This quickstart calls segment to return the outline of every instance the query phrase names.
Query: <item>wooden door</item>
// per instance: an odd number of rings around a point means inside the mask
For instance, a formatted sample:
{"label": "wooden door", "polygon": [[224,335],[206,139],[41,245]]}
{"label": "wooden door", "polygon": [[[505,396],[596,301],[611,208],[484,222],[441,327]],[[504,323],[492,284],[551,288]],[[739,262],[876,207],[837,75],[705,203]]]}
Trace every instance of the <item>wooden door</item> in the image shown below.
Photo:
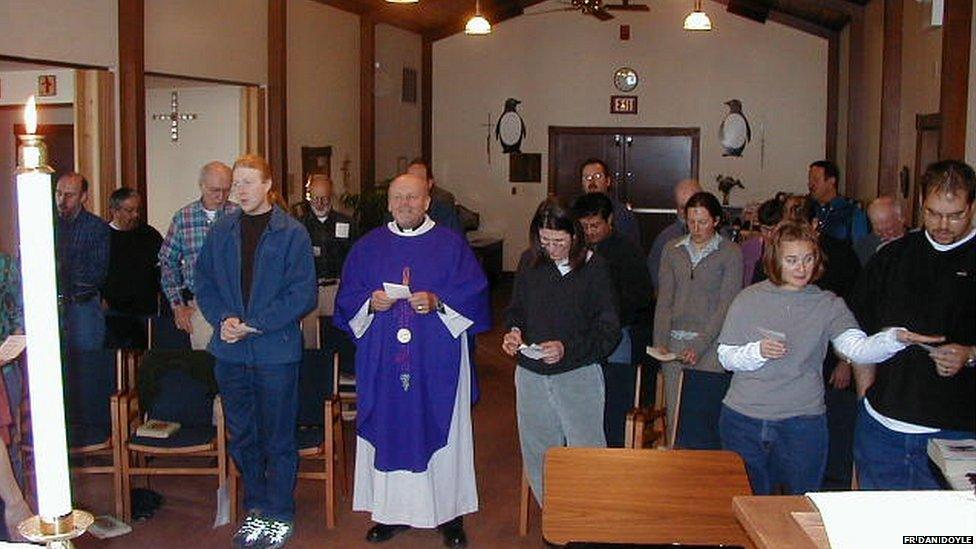
{"label": "wooden door", "polygon": [[580,164],[586,159],[594,157],[603,159],[607,164],[615,183],[611,190],[618,199],[629,204],[636,215],[641,228],[641,239],[645,252],[649,249],[655,236],[674,219],[673,188],[681,179],[698,178],[699,128],[595,128],[550,126],[549,131],[549,193],[574,198],[583,192],[579,177]]}
{"label": "wooden door", "polygon": [[912,185],[911,201],[908,205],[910,213],[909,221],[912,227],[917,227],[921,225],[921,178],[929,164],[939,160],[940,135],[941,131],[941,119],[938,113],[922,115],[916,115],[916,151],[914,181]]}
{"label": "wooden door", "polygon": [[635,214],[641,227],[642,244],[647,252],[657,234],[674,221],[676,214],[672,189],[683,179],[698,179],[699,128],[647,128],[628,134],[624,141],[624,152],[626,169],[621,179],[620,192]]}

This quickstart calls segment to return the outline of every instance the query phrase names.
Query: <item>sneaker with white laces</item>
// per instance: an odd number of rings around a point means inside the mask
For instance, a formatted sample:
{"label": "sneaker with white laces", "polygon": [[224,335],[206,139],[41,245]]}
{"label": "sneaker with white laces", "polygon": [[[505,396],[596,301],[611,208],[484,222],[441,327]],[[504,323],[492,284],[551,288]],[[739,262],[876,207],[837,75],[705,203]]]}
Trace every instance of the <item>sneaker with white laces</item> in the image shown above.
{"label": "sneaker with white laces", "polygon": [[262,534],[260,542],[258,546],[262,549],[279,549],[285,545],[288,539],[292,536],[294,528],[292,523],[284,521],[271,519],[265,519],[266,526]]}
{"label": "sneaker with white laces", "polygon": [[232,539],[234,549],[250,549],[259,547],[259,542],[263,539],[263,535],[268,526],[268,520],[261,518],[259,514],[252,512],[247,515]]}

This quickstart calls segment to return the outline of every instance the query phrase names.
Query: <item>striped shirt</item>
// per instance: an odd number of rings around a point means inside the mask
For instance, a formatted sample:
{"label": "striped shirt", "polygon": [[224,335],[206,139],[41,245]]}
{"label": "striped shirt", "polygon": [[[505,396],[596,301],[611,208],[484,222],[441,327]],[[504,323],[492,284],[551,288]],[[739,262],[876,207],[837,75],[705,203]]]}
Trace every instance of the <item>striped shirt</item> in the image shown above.
{"label": "striped shirt", "polygon": [[228,201],[217,213],[213,220],[209,220],[200,200],[196,200],[177,211],[174,215],[170,226],[159,251],[162,289],[169,302],[173,305],[184,304],[182,290],[194,291],[194,273],[197,257],[212,224],[217,219],[237,209],[237,205]]}

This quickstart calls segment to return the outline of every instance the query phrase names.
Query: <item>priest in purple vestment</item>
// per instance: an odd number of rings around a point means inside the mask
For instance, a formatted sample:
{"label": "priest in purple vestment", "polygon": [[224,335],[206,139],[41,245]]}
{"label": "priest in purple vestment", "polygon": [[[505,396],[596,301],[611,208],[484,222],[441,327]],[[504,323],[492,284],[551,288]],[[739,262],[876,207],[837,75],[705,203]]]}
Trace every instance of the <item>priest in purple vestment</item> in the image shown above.
{"label": "priest in purple vestment", "polygon": [[490,328],[490,314],[487,281],[481,267],[463,236],[432,221],[426,213],[430,200],[425,180],[405,173],[390,184],[388,208],[395,220],[366,234],[352,247],[344,266],[336,302],[335,324],[356,338],[357,416],[357,449],[353,510],[368,511],[376,523],[367,534],[368,542],[383,542],[410,527],[439,528],[448,547],[463,547],[467,544],[461,516],[478,510],[470,410],[476,386],[468,348],[468,336]]}

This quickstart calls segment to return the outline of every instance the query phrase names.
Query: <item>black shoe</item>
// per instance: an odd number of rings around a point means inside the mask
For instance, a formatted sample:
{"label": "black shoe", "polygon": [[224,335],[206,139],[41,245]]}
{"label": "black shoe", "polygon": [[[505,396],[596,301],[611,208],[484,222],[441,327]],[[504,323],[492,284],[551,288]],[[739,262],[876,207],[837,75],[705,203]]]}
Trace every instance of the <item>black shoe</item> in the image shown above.
{"label": "black shoe", "polygon": [[444,546],[453,549],[459,549],[467,546],[467,540],[463,525],[460,521],[452,521],[438,527],[443,537]]}
{"label": "black shoe", "polygon": [[404,525],[390,525],[377,523],[367,532],[366,541],[373,543],[381,543],[389,540],[398,534],[409,529],[411,527]]}

